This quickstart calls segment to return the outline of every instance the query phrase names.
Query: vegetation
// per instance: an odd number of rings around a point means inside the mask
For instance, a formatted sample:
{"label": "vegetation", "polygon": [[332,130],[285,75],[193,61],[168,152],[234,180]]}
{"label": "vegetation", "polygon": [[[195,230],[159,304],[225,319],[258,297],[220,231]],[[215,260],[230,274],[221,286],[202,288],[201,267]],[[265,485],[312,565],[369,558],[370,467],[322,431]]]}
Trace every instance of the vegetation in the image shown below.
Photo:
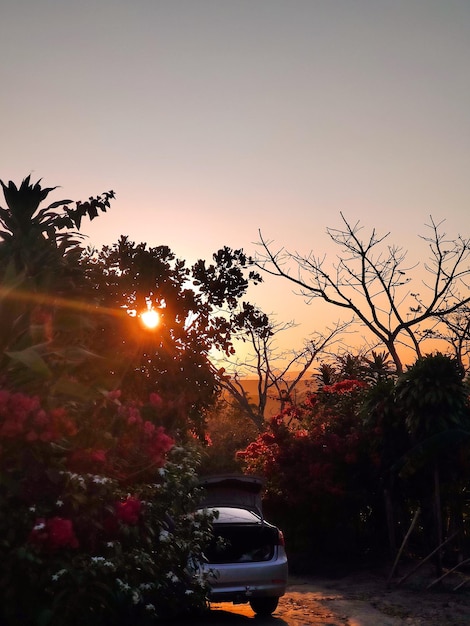
{"label": "vegetation", "polygon": [[[293,554],[301,557],[300,567],[314,555],[317,563],[320,557],[342,559],[387,556],[396,552],[396,534],[402,540],[415,511],[421,506],[423,513],[420,538],[416,537],[419,552],[424,556],[442,543],[450,529],[463,528],[470,474],[468,463],[470,428],[469,388],[464,383],[461,369],[453,358],[437,353],[423,358],[401,376],[377,374],[375,360],[355,370],[360,373],[358,378],[344,377],[345,371],[322,368],[319,380],[328,372],[331,379],[309,395],[303,404],[288,408],[272,420],[268,429],[239,453],[248,471],[263,475],[268,479],[268,505],[284,528]],[[342,359],[349,371],[356,358]]]}
{"label": "vegetation", "polygon": [[[143,384],[146,394],[136,394],[137,384],[122,391],[116,376],[113,387],[105,387],[113,366],[106,358],[112,350],[111,339],[98,343],[97,338],[108,322],[114,332],[126,317],[104,289],[95,295],[88,261],[81,262],[80,236],[71,229],[80,227],[81,218],[107,208],[113,192],[70,209],[70,200],[39,208],[49,191],[25,179],[20,187],[3,185],[8,208],[2,208],[0,303],[2,319],[0,365],[0,595],[0,621],[6,625],[68,626],[86,621],[96,625],[154,621],[182,611],[205,608],[208,587],[195,566],[210,535],[211,519],[195,513],[198,496],[196,469],[199,457],[177,429],[163,428],[174,408],[179,390],[163,397]],[[115,347],[127,338],[118,334],[113,339]],[[130,363],[131,369],[139,366],[138,360]],[[109,350],[99,354],[101,344]]]}
{"label": "vegetation", "polygon": [[[251,283],[260,279],[255,272],[246,271],[248,260],[242,251],[225,248],[214,254],[212,265],[199,260],[191,269],[166,246],[150,248],[143,243],[137,245],[122,236],[118,243],[99,252],[89,250],[81,261],[90,296],[96,304],[93,325],[86,338],[87,344],[106,359],[106,368],[100,360],[95,360],[95,367],[84,372],[90,382],[100,376],[107,388],[119,387],[134,398],[139,398],[153,392],[174,400],[165,417],[167,427],[182,431],[191,429],[199,436],[204,436],[204,412],[215,402],[219,388],[219,377],[208,356],[212,349],[228,354],[233,352],[232,336],[238,331],[237,305]],[[145,332],[128,313],[140,314],[150,308],[159,313],[158,332]],[[109,315],[109,311],[122,311],[121,315]]]}
{"label": "vegetation", "polygon": [[[198,473],[246,471],[266,477],[266,511],[286,532],[289,556],[294,569],[337,559],[394,556],[416,511],[421,510],[421,522],[410,547],[423,557],[452,536],[459,536],[459,554],[438,550],[436,565],[441,568],[444,557],[458,559],[469,546],[467,530],[470,438],[469,389],[463,366],[468,349],[468,299],[467,291],[469,241],[459,238],[449,243],[433,223],[430,239],[432,284],[430,301],[409,293],[414,306],[403,312],[401,289],[409,282],[403,254],[397,247],[373,256],[384,239],[372,234],[366,244],[345,220],[345,231],[329,231],[333,241],[342,247],[342,256],[332,273],[317,258],[290,257],[312,275],[293,280],[311,297],[320,297],[355,314],[387,349],[336,354],[333,360],[325,358],[346,327],[314,333],[303,349],[278,367],[274,339],[279,330],[264,313],[243,300],[249,285],[262,279],[242,250],[220,249],[209,264],[202,260],[189,267],[167,247],[133,243],[126,237],[99,251],[82,247],[81,221],[107,211],[114,196],[112,191],[82,203],[66,200],[41,208],[50,191],[26,178],[20,186],[2,183],[7,207],[0,209],[0,490],[0,621],[7,626],[71,626],[86,619],[93,626],[162,621],[176,613],[205,609],[208,585],[196,568],[211,533],[211,518],[197,513]],[[259,396],[250,399],[238,374],[228,372],[235,359],[235,339],[241,339],[251,346],[253,359],[244,363],[255,377]],[[271,273],[287,277],[282,258],[265,244],[266,258],[258,263]],[[447,340],[451,352],[423,354],[423,341],[435,337]],[[161,319],[156,333],[141,327],[141,312],[155,310]],[[296,385],[307,378],[320,356],[325,357],[302,399],[295,396]],[[399,351],[402,342],[412,346],[418,359],[409,368],[403,367]],[[279,401],[279,414],[266,421],[265,406],[271,394]],[[214,349],[226,355],[227,369],[215,365],[210,358]]]}

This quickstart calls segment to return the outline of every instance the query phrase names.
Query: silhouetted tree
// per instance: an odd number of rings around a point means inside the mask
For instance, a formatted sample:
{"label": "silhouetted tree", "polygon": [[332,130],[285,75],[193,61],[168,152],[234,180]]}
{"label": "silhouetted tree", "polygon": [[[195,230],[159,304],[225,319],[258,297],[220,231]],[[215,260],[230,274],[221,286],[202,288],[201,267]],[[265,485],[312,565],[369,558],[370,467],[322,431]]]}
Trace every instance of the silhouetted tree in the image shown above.
{"label": "silhouetted tree", "polygon": [[[255,425],[259,431],[265,430],[266,422],[266,409],[269,398],[279,403],[277,409],[282,412],[288,405],[295,404],[297,392],[301,382],[305,380],[313,364],[326,349],[332,346],[348,325],[339,324],[323,333],[314,333],[301,350],[277,351],[275,342],[280,333],[292,327],[292,324],[276,324],[264,313],[249,303],[243,303],[242,309],[234,318],[234,327],[238,329],[237,337],[249,346],[249,354],[244,360],[231,364],[232,371],[219,370],[221,386],[238,404],[245,414]],[[255,382],[256,394],[253,398],[247,387],[246,376]]]}
{"label": "silhouetted tree", "polygon": [[[250,283],[260,279],[256,273],[249,270],[249,261],[241,250],[222,249],[213,255],[213,264],[200,260],[190,268],[166,246],[149,247],[144,243],[136,244],[124,236],[112,247],[104,246],[101,251],[90,251],[82,262],[90,286],[99,305],[96,311],[97,321],[89,337],[90,345],[107,358],[107,385],[113,388],[125,389],[127,394],[138,398],[152,391],[173,399],[172,426],[184,427],[188,420],[201,434],[205,411],[215,400],[219,391],[219,378],[210,358],[210,351],[218,350],[228,355],[234,352],[232,337],[240,323],[235,321],[240,299],[245,293]],[[147,331],[137,323],[140,313],[150,307],[159,313],[160,323],[154,331]],[[135,313],[135,317],[123,315],[110,318],[106,311],[111,310]],[[92,369],[82,373],[91,379],[95,374]],[[97,368],[103,368],[98,361]]]}
{"label": "silhouetted tree", "polygon": [[32,386],[31,391],[47,394],[51,398],[66,385],[70,390],[73,384],[73,369],[78,362],[88,359],[90,355],[80,347],[80,337],[84,319],[77,313],[90,308],[91,302],[83,297],[84,277],[78,263],[82,250],[80,244],[83,238],[78,231],[85,216],[92,219],[109,208],[115,193],[111,191],[85,202],[59,201],[42,208],[41,204],[54,188],[42,188],[39,181],[33,185],[28,175],[18,188],[11,180],[7,185],[1,181],[7,207],[0,207],[0,312],[2,323],[0,334],[0,367],[12,386],[18,381],[23,387],[29,382]]}
{"label": "silhouetted tree", "polygon": [[[411,271],[415,268],[405,265],[406,252],[394,245],[384,246],[388,235],[379,236],[375,229],[365,241],[361,239],[359,222],[352,226],[341,213],[344,229],[327,228],[330,239],[339,249],[338,260],[328,268],[325,255],[316,256],[313,252],[305,256],[281,250],[274,252],[270,243],[261,238],[262,253],[256,263],[269,274],[285,278],[299,288],[303,296],[310,300],[319,298],[330,304],[353,314],[355,319],[371,332],[390,354],[398,373],[404,371],[399,351],[401,343],[413,349],[418,358],[422,356],[421,346],[423,325],[432,325],[435,320],[443,320],[463,309],[470,301],[468,286],[470,278],[470,240],[459,236],[454,239],[448,239],[441,229],[442,223],[436,224],[431,217],[430,235],[422,238],[427,244],[431,256],[424,266],[426,274],[422,281],[428,297],[421,296],[418,290],[411,292]],[[296,265],[298,271],[290,272],[290,263]]]}
{"label": "silhouetted tree", "polygon": [[[418,360],[397,381],[395,392],[397,406],[403,417],[412,445],[401,461],[401,472],[421,482],[420,497],[425,518],[434,520],[434,548],[442,543],[443,533],[441,495],[443,473],[454,482],[468,479],[460,475],[459,471],[455,472],[459,457],[457,453],[470,439],[470,410],[468,389],[464,383],[464,371],[456,359],[437,353]],[[434,489],[428,489],[431,483]],[[438,570],[442,565],[439,560]],[[433,493],[432,499],[427,495]]]}

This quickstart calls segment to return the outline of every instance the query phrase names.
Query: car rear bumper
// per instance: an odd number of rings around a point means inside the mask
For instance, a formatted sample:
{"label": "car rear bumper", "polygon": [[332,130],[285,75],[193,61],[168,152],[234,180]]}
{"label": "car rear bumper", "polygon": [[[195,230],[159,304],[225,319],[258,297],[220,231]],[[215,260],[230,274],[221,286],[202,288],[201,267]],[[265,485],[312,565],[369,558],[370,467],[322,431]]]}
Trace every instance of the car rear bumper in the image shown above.
{"label": "car rear bumper", "polygon": [[288,571],[287,558],[283,555],[278,557],[275,561],[254,563],[209,565],[205,566],[210,574],[209,581],[211,588],[209,600],[213,602],[247,603],[251,598],[268,597],[279,597],[285,594],[288,580]]}

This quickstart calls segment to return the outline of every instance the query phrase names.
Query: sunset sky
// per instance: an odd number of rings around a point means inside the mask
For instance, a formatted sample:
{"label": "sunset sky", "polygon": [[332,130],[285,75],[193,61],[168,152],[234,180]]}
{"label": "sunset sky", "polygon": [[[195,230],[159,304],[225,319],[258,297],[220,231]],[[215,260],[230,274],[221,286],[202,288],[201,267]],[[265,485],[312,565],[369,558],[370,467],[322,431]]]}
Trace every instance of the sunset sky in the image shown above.
{"label": "sunset sky", "polygon": [[[0,12],[0,179],[20,182],[28,174],[48,186],[61,185],[51,198],[85,199],[113,188],[117,197],[110,212],[84,228],[92,244],[113,243],[124,233],[137,242],[169,245],[177,255],[190,261],[205,258],[224,245],[255,253],[259,228],[274,247],[302,252],[331,253],[325,228],[340,226],[340,210],[351,221],[392,234],[390,241],[414,250],[430,214],[437,222],[445,218],[448,235],[470,234],[470,0],[75,0],[3,0]],[[294,343],[338,316],[333,310],[326,319],[324,307],[304,304],[287,283],[268,278],[264,286],[252,292],[252,299],[280,321],[297,320],[300,324]]]}

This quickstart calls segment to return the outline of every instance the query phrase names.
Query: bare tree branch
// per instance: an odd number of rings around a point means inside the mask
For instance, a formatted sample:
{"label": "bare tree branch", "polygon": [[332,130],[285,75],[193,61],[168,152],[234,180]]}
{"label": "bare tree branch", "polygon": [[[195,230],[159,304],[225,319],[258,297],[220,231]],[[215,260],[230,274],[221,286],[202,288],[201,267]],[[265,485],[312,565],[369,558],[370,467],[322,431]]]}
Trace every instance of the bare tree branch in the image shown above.
{"label": "bare tree branch", "polygon": [[[294,394],[318,357],[326,351],[327,347],[338,341],[340,337],[350,326],[350,322],[337,324],[323,333],[314,333],[301,350],[281,353],[276,350],[275,341],[278,334],[292,327],[293,323],[275,325],[269,322],[267,327],[255,325],[251,327],[245,323],[244,332],[246,342],[250,343],[250,353],[244,361],[235,363],[231,373],[224,369],[216,370],[220,386],[236,401],[244,413],[256,426],[260,431],[264,430],[266,422],[266,411],[268,399],[273,399],[279,402],[279,411],[282,411],[286,403],[292,403]],[[247,388],[247,378],[254,379],[257,391],[256,397],[251,398]],[[254,321],[259,312],[254,310]]]}
{"label": "bare tree branch", "polygon": [[[337,308],[350,311],[356,321],[362,323],[390,353],[398,373],[404,369],[398,349],[401,344],[413,349],[418,359],[422,354],[423,330],[438,321],[442,322],[470,302],[470,295],[460,295],[468,292],[470,281],[470,240],[462,238],[448,239],[442,228],[443,222],[437,223],[431,218],[426,227],[430,229],[430,235],[419,237],[427,243],[429,258],[422,265],[426,277],[414,275],[418,265],[406,266],[407,253],[398,247],[385,244],[390,234],[379,236],[374,228],[368,237],[362,239],[362,228],[358,221],[351,226],[342,213],[343,229],[328,228],[327,232],[332,242],[340,249],[335,261],[328,265],[326,255],[320,257],[311,252],[307,255],[286,252],[283,248],[276,252],[272,252],[272,243],[265,240],[260,231],[260,244],[262,251],[256,260],[256,265],[269,274],[287,279],[300,289],[300,293],[310,303],[315,298],[319,298]],[[426,290],[426,298],[410,290],[411,283],[419,279]],[[292,274],[292,266],[297,267],[297,275]]]}

